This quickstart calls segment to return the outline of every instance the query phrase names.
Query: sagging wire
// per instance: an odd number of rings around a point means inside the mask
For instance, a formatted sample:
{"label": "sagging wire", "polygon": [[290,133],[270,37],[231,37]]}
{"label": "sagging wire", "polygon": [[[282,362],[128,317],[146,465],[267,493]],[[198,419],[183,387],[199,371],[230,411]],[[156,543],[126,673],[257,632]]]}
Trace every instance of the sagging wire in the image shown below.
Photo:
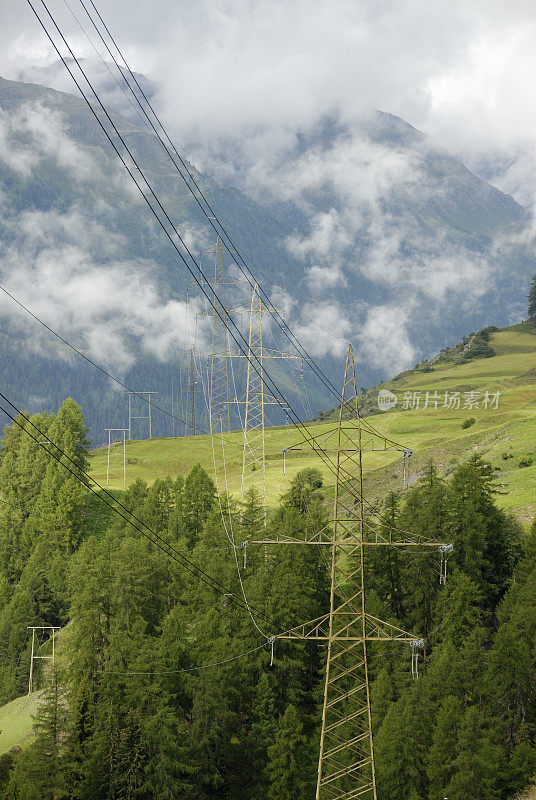
{"label": "sagging wire", "polygon": [[[81,5],[119,73],[166,153],[215,233],[238,255],[237,266],[252,288],[257,282],[248,265],[216,214],[186,162],[177,150],[153,106],[126,60],[111,32],[104,21],[93,0],[90,3],[99,21],[138,90],[139,96],[115,57],[84,1],[80,0]],[[331,393],[337,396],[338,392],[331,381],[325,374],[297,338],[283,318],[277,312],[276,317],[278,325],[287,338],[301,351],[301,355],[307,359],[316,375]],[[332,337],[347,344],[347,341],[324,329],[316,321],[304,314],[312,323]],[[159,132],[161,131],[175,154],[181,167],[177,162]],[[157,128],[141,100],[140,95],[156,122]],[[269,299],[265,291],[260,287],[264,300]]]}
{"label": "sagging wire", "polygon": [[[194,672],[212,668],[222,666],[240,659],[266,648],[270,641],[238,654],[230,658],[207,664],[200,665],[196,667],[184,668],[176,670],[150,671],[117,671],[113,670],[93,671],[86,671],[92,675],[98,675],[105,677],[109,675],[128,676],[146,676],[173,675]],[[58,666],[62,669],[72,672],[87,672],[81,668],[80,670]]]}
{"label": "sagging wire", "polygon": [[[231,547],[235,563],[239,583],[242,595],[252,623],[256,630],[269,642],[272,637],[261,629],[251,609],[247,597],[239,563],[238,552],[241,548],[236,543],[232,516],[229,499],[228,479],[227,474],[223,430],[220,437],[221,442],[227,512],[229,523],[228,527],[221,499],[214,439],[214,433],[212,429],[212,416],[210,412],[210,403],[208,397],[209,384],[208,367],[207,371],[207,385],[205,389],[205,382],[196,362],[196,370],[201,383],[205,405],[209,415],[210,425],[210,433],[212,456],[217,498],[221,518],[225,534]],[[244,547],[244,567],[245,569],[246,551]],[[273,660],[273,642],[272,644],[272,662]]]}

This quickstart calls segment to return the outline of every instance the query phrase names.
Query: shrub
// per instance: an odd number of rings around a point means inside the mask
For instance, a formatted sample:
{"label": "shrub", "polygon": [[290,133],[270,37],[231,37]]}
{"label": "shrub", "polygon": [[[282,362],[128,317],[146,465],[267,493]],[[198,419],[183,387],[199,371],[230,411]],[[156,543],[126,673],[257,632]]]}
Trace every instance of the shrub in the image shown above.
{"label": "shrub", "polygon": [[472,426],[476,422],[476,418],[471,417],[464,420],[461,425],[462,429],[466,429]]}

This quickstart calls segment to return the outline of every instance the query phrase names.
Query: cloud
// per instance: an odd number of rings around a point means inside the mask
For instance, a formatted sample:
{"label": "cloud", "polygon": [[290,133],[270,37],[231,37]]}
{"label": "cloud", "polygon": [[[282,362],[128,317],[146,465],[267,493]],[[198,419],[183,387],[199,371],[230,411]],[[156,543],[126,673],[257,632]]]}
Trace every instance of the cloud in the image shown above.
{"label": "cloud", "polygon": [[28,180],[45,160],[51,160],[61,169],[69,173],[69,177],[76,182],[94,181],[105,178],[101,166],[92,158],[88,148],[80,148],[68,134],[66,124],[60,113],[39,103],[27,103],[18,108],[15,112],[8,114],[0,109],[0,162]]}
{"label": "cloud", "polygon": [[314,265],[306,269],[306,280],[309,288],[313,293],[323,295],[329,290],[335,287],[348,285],[346,279],[341,269],[336,263],[332,265],[324,267],[318,265]]}
{"label": "cloud", "polygon": [[[122,371],[133,364],[140,349],[146,354],[163,360],[178,356],[193,338],[198,301],[187,303],[162,297],[152,277],[160,268],[150,259],[134,259],[127,257],[131,243],[120,227],[110,224],[118,210],[130,214],[140,201],[115,161],[99,154],[98,161],[89,148],[76,143],[69,133],[67,122],[59,112],[40,103],[26,103],[10,114],[2,113],[0,117],[0,163],[13,170],[22,181],[43,180],[43,175],[65,172],[65,198],[76,197],[73,202],[54,207],[27,208],[21,212],[5,203],[1,220],[2,248],[0,252],[0,270],[3,286],[38,316],[96,359]],[[192,222],[182,227],[183,239],[195,252],[206,244],[205,233]],[[3,294],[0,298],[2,311],[17,326],[26,329],[29,319]],[[205,348],[205,326],[201,322],[198,338],[201,351]],[[110,196],[114,202],[114,209],[109,204]]]}
{"label": "cloud", "polygon": [[359,360],[374,364],[377,368],[389,374],[396,373],[411,366],[415,362],[416,351],[410,340],[406,325],[410,315],[410,309],[397,306],[380,305],[372,307],[368,311],[358,337],[359,349]]}
{"label": "cloud", "polygon": [[[484,158],[536,140],[536,114],[531,77],[536,67],[534,44],[536,17],[531,0],[440,0],[424,7],[420,0],[380,3],[370,0],[357,3],[346,0],[295,1],[281,0],[202,0],[194,6],[187,0],[144,0],[133,5],[122,0],[107,3],[105,18],[134,68],[149,75],[159,86],[159,107],[182,145],[193,151],[196,141],[202,144],[197,153],[208,160],[222,138],[246,139],[254,149],[283,147],[335,110],[350,124],[371,108],[379,108],[402,116],[442,141],[446,146],[481,165]],[[29,8],[6,3],[3,9],[0,37],[0,72],[8,77],[18,77],[25,68],[48,66],[57,59]],[[91,72],[100,87],[128,110],[127,104],[68,8],[59,5],[53,12],[78,53],[92,62]],[[75,91],[62,67],[34,77],[66,91]],[[89,33],[90,24],[79,5],[72,8]],[[95,39],[94,46],[101,52],[103,46]]]}
{"label": "cloud", "polygon": [[458,241],[451,241],[442,231],[425,232],[411,219],[395,220],[389,214],[377,216],[367,228],[370,246],[366,252],[360,269],[366,278],[412,296],[413,303],[420,294],[429,301],[443,302],[450,291],[458,294],[458,303],[469,302],[489,292],[493,282],[493,272],[489,259],[480,253],[473,252]]}
{"label": "cloud", "polygon": [[[163,361],[187,348],[192,336],[197,308],[195,304],[161,299],[149,276],[155,265],[150,262],[108,260],[104,263],[96,263],[88,251],[73,242],[40,245],[31,254],[21,241],[8,248],[0,263],[3,283],[10,292],[52,327],[74,339],[96,359],[120,369],[127,369],[135,360],[135,351],[138,347]],[[28,320],[8,298],[1,297],[2,313],[10,315],[14,324],[25,328]],[[48,215],[40,214],[40,222],[46,227]],[[56,214],[50,224],[59,223]]]}
{"label": "cloud", "polygon": [[326,212],[315,214],[309,225],[310,231],[308,235],[297,233],[287,238],[286,245],[289,252],[301,260],[305,260],[307,256],[326,258],[351,245],[352,239],[337,210],[333,208]]}
{"label": "cloud", "polygon": [[345,312],[337,302],[320,302],[316,303],[305,303],[301,315],[292,327],[295,334],[311,355],[315,357],[329,355],[340,356],[346,351],[348,344],[348,337],[352,329],[352,325]]}

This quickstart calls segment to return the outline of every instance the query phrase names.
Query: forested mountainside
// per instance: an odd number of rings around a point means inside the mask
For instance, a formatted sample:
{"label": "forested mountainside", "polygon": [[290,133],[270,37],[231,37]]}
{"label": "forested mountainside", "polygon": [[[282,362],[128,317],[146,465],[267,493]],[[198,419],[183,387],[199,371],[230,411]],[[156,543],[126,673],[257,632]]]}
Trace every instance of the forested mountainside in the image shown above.
{"label": "forested mountainside", "polygon": [[[266,638],[323,613],[328,605],[328,567],[319,547],[248,547],[243,585],[261,634],[245,609],[186,571],[142,535],[142,523],[240,597],[234,554],[227,535],[230,522],[236,543],[258,536],[263,527],[262,509],[254,493],[248,497],[242,515],[233,501],[220,508],[211,479],[198,465],[186,476],[158,480],[150,487],[138,480],[121,496],[126,520],[114,514],[16,425],[6,429],[0,471],[0,700],[5,703],[27,692],[29,653],[28,625],[59,625],[55,668],[42,661],[34,677],[41,696],[33,738],[0,757],[0,784],[3,800],[34,798],[166,798],[306,800],[313,791],[317,757],[324,659],[323,648],[312,642],[275,641],[273,664]],[[368,612],[424,636],[426,644],[419,681],[412,680],[409,649],[403,644],[376,644],[369,650],[379,792],[392,800],[508,800],[535,775],[536,527],[527,532],[496,505],[494,472],[484,460],[475,454],[457,468],[446,483],[429,463],[417,484],[402,496],[390,494],[383,510],[384,524],[452,544],[446,587],[439,584],[439,552],[376,551],[367,556]],[[268,520],[268,531],[311,536],[330,520],[320,473],[311,468],[298,473]],[[67,399],[56,416],[45,414],[31,418],[41,435],[60,444],[75,470],[87,467],[88,452],[84,420],[75,402]],[[49,655],[49,641],[38,652]]]}
{"label": "forested mountainside", "polygon": [[[397,117],[377,111],[352,128],[328,117],[314,130],[303,134],[266,169],[239,170],[239,151],[223,148],[235,186],[213,165],[218,180],[191,167],[194,176],[260,281],[287,313],[287,320],[330,377],[337,376],[346,339],[355,342],[361,383],[367,386],[487,324],[506,325],[521,318],[526,285],[535,265],[528,230],[531,215],[514,200],[478,178],[433,141]],[[3,206],[0,221],[0,269],[4,286],[84,352],[132,385],[158,390],[161,403],[171,407],[171,383],[185,377],[187,353],[197,314],[206,310],[188,274],[124,174],[86,105],[77,97],[34,84],[0,79],[0,188]],[[78,364],[10,299],[2,296],[0,305],[3,348],[17,357],[7,390],[30,411],[56,410],[67,393],[82,405],[94,443],[102,442],[102,427],[118,424],[117,389],[85,362]],[[115,113],[114,120],[195,254],[214,244],[210,229],[153,135],[143,128],[137,116],[127,119]],[[278,375],[294,405],[303,406],[295,370],[288,365]],[[306,372],[311,413],[334,402]],[[199,372],[204,373],[206,342],[200,332]],[[155,422],[161,435],[172,432],[163,417]],[[229,301],[242,304],[248,300],[239,289]],[[187,313],[185,301],[195,295],[199,301]],[[289,342],[277,335],[277,344],[289,350]],[[16,373],[26,376],[20,385],[12,382]],[[203,255],[205,268],[210,271],[210,256]],[[118,99],[110,93],[111,108]]]}

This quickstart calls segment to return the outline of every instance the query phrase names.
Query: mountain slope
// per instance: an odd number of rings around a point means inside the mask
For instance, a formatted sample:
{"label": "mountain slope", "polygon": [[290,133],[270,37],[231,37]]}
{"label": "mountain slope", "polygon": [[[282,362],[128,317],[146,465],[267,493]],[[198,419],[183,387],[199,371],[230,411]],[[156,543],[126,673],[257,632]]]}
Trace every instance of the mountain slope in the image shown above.
{"label": "mountain slope", "polygon": [[[270,163],[251,165],[236,142],[224,142],[210,165],[219,181],[192,168],[215,209],[267,289],[277,288],[277,302],[287,309],[287,320],[333,380],[338,373],[347,338],[356,342],[361,384],[371,384],[487,323],[507,324],[520,318],[533,261],[523,235],[529,217],[524,208],[468,171],[462,164],[401,119],[378,112],[349,127],[335,118],[297,136],[290,150],[277,151]],[[0,79],[0,268],[4,284],[50,324],[115,373],[159,391],[159,402],[171,409],[171,382],[179,395],[177,365],[184,362],[197,312],[205,309],[202,301],[188,311],[184,301],[195,292],[187,284],[192,279],[128,182],[86,105],[77,97],[33,84]],[[5,297],[0,304],[5,352],[18,361],[10,367],[19,382],[7,387],[16,400],[32,410],[57,407],[66,393],[80,401],[98,443],[104,426],[125,424],[116,390],[103,378],[61,351]],[[152,135],[117,113],[114,120],[150,178],[194,253],[214,244],[205,221]],[[294,372],[277,372],[300,416],[309,415]],[[312,412],[333,402],[306,372]],[[167,435],[174,430],[164,419],[156,419],[156,434]],[[203,154],[190,143],[191,156],[203,164]],[[229,302],[243,303],[248,298],[238,292]],[[230,173],[237,188],[222,179]],[[205,269],[211,270],[210,258],[204,255]],[[276,338],[286,350],[289,343]]]}
{"label": "mountain slope", "polygon": [[[489,341],[496,355],[460,362],[448,356],[427,371],[415,370],[375,388],[390,391],[398,397],[396,409],[366,418],[375,428],[414,452],[410,465],[410,483],[417,481],[421,471],[432,458],[441,475],[447,477],[469,454],[478,453],[496,467],[500,493],[498,504],[513,511],[525,521],[531,520],[536,512],[533,486],[536,475],[536,338],[526,324],[492,332]],[[209,436],[134,442],[127,443],[127,484],[139,478],[149,481],[171,474],[185,474],[198,460],[210,474],[214,475],[213,453]],[[333,476],[322,462],[304,446],[303,454],[287,454],[284,475],[283,449],[301,441],[300,433],[290,426],[266,430],[268,496],[270,503],[275,503],[297,472],[306,467],[315,467],[321,470],[328,488],[333,485]],[[365,462],[367,492],[370,498],[385,498],[387,491],[402,491],[402,461],[398,452],[368,453]],[[217,478],[222,491],[226,485],[233,494],[239,495],[241,476],[241,435],[237,432],[225,435],[225,472],[218,445],[216,449]],[[122,449],[117,447],[112,456],[110,486],[122,489]],[[95,449],[92,458],[92,475],[105,483],[107,450]],[[309,425],[308,430],[316,437],[334,428],[336,417],[333,413],[332,419]],[[419,398],[419,408],[403,409],[405,393]],[[443,408],[446,391],[449,400],[459,392],[460,408]],[[467,398],[478,403],[478,407],[463,408]],[[493,408],[493,396],[498,392],[498,408]],[[424,409],[427,391],[429,395],[429,407]],[[469,419],[475,420],[468,427],[462,425]],[[489,402],[485,401],[485,393],[489,391]]]}

